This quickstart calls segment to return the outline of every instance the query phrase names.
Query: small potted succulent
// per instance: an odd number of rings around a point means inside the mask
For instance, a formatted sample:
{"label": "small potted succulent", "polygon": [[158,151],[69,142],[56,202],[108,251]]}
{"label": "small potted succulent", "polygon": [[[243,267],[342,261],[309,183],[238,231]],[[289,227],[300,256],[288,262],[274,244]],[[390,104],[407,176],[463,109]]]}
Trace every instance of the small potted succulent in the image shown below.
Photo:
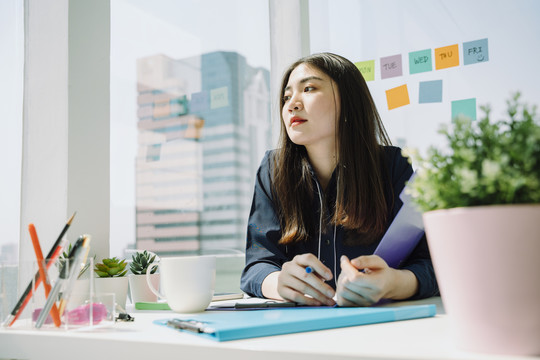
{"label": "small potted succulent", "polygon": [[128,280],[126,276],[128,269],[126,269],[127,263],[125,259],[118,259],[116,256],[111,258],[104,258],[101,263],[95,263],[94,271],[97,276],[95,279],[95,290],[97,294],[104,293],[114,293],[116,298],[116,303],[124,310],[127,298]]}
{"label": "small potted succulent", "polygon": [[490,121],[490,107],[482,107],[486,117],[476,122],[464,117],[454,119],[453,128],[440,131],[448,141],[445,151],[432,147],[425,158],[418,157],[414,160],[419,166],[416,177],[409,190],[411,196],[424,212],[423,217],[428,242],[443,302],[458,346],[467,350],[491,353],[521,355],[540,355],[540,282],[538,276],[540,269],[540,123],[535,108],[521,102],[519,92],[508,101],[508,120]]}
{"label": "small potted succulent", "polygon": [[155,289],[159,287],[160,278],[158,273],[156,273],[157,267],[152,266],[152,264],[156,259],[156,255],[145,250],[143,251],[137,251],[132,257],[130,265],[131,274],[129,274],[129,283],[131,299],[134,304],[138,302],[157,302],[157,297],[149,288],[146,281],[146,273],[150,271],[150,280]]}

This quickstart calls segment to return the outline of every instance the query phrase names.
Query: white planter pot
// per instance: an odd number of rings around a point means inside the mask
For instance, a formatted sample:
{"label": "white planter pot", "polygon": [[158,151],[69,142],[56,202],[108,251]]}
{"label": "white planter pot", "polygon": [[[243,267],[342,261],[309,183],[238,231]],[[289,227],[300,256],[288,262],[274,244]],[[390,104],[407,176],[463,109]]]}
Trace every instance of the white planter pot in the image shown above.
{"label": "white planter pot", "polygon": [[115,293],[115,298],[116,304],[125,309],[126,305],[126,301],[128,288],[128,277],[124,276],[125,277],[115,277],[99,278],[95,278],[95,291],[96,295],[108,293]]}
{"label": "white planter pot", "polygon": [[452,327],[452,332],[458,346],[466,350],[489,353],[523,355],[540,355],[540,282],[537,277],[540,273],[540,204],[473,207],[432,211],[424,214],[424,223],[428,242],[443,302]]}
{"label": "white planter pot", "polygon": [[[129,274],[129,285],[132,303],[134,304],[137,302],[157,302],[158,300],[157,296],[152,292],[148,286],[146,279],[146,275],[141,275]],[[160,279],[159,273],[155,273],[150,275],[150,280],[155,289],[159,289]]]}

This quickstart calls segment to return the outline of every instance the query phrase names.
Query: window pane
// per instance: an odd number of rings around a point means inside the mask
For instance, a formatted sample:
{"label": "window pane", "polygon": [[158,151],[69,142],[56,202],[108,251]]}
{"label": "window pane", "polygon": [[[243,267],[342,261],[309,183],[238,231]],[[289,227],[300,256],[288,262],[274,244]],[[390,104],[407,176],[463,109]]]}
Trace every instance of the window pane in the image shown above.
{"label": "window pane", "polygon": [[4,154],[0,184],[0,263],[18,263],[18,250],[20,226],[20,204],[22,137],[23,68],[24,63],[23,0],[9,0],[0,2],[0,47],[2,51],[0,58],[0,97],[2,105],[1,111],[0,152]]}
{"label": "window pane", "polygon": [[[400,146],[408,145],[423,151],[430,145],[438,144],[443,139],[436,133],[442,123],[450,123],[452,114],[461,100],[475,99],[478,119],[482,116],[479,105],[492,104],[494,120],[503,117],[506,109],[506,101],[514,91],[521,91],[525,100],[532,103],[538,103],[540,92],[537,81],[540,76],[540,68],[531,65],[531,60],[540,57],[540,47],[526,34],[539,34],[540,28],[536,16],[540,11],[540,3],[533,0],[516,0],[511,3],[512,12],[503,6],[494,6],[490,0],[420,1],[408,2],[397,0],[374,1],[366,0],[345,0],[338,2],[322,0],[309,1],[310,11],[310,36],[312,52],[329,51],[340,54],[355,62],[373,61],[371,66],[364,65],[364,69],[372,69],[373,80],[367,82],[383,121],[393,142]],[[457,50],[456,65],[437,69],[444,53],[436,55],[434,50],[455,45]],[[399,104],[399,92],[386,93],[405,84],[409,100]],[[470,61],[470,57],[482,48],[486,56]],[[389,96],[401,106],[389,110]],[[400,61],[383,62],[384,58],[396,56]],[[470,41],[480,45],[470,46],[464,55],[464,49]],[[392,73],[392,66],[399,67],[400,74]],[[428,67],[422,66],[426,58]]]}
{"label": "window pane", "polygon": [[0,123],[0,151],[3,155],[2,168],[2,175],[0,175],[0,321],[4,320],[17,301],[18,259],[20,230],[21,169],[22,149],[22,123],[24,47],[23,18],[23,0],[7,0],[0,2],[0,47],[2,51],[0,58],[0,97],[2,105]]}
{"label": "window pane", "polygon": [[125,255],[126,248],[148,249],[161,255],[243,252],[247,220],[253,188],[253,177],[265,150],[271,147],[269,89],[270,67],[268,9],[268,0],[218,1],[157,1],[117,0],[111,3],[111,255]]}

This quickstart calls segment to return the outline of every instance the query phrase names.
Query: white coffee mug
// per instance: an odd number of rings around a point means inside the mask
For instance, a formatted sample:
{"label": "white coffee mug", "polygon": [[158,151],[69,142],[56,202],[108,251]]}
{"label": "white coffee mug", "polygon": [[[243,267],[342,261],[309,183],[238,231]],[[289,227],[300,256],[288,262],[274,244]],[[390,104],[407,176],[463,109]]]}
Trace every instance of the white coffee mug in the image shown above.
{"label": "white coffee mug", "polygon": [[186,256],[184,257],[162,257],[157,264],[160,270],[161,286],[163,294],[154,288],[150,280],[149,271],[146,274],[147,283],[152,292],[161,298],[166,300],[169,306],[173,311],[181,313],[189,313],[202,312],[207,308],[211,301],[214,293],[216,270],[216,258],[213,256]]}

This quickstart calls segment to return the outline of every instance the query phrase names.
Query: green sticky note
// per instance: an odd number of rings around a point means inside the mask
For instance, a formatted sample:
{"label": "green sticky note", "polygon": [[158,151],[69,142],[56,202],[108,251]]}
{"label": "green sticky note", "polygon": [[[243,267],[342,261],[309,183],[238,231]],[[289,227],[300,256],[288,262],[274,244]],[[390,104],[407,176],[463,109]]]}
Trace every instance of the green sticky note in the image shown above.
{"label": "green sticky note", "polygon": [[414,74],[423,72],[432,71],[432,58],[431,49],[428,49],[409,53],[409,68],[410,74]]}
{"label": "green sticky note", "polygon": [[454,101],[453,100],[451,105],[452,107],[451,112],[452,110],[452,120],[459,116],[465,116],[471,118],[472,120],[476,120],[476,98],[467,99]]}
{"label": "green sticky note", "polygon": [[360,71],[366,82],[369,81],[374,81],[375,77],[375,60],[367,60],[369,61],[356,62],[355,64]]}
{"label": "green sticky note", "polygon": [[223,87],[219,88],[213,89],[210,92],[210,107],[211,109],[215,109],[228,106],[229,105],[228,98],[228,87]]}
{"label": "green sticky note", "polygon": [[135,305],[135,309],[140,310],[171,310],[169,306],[166,302],[136,302]]}

